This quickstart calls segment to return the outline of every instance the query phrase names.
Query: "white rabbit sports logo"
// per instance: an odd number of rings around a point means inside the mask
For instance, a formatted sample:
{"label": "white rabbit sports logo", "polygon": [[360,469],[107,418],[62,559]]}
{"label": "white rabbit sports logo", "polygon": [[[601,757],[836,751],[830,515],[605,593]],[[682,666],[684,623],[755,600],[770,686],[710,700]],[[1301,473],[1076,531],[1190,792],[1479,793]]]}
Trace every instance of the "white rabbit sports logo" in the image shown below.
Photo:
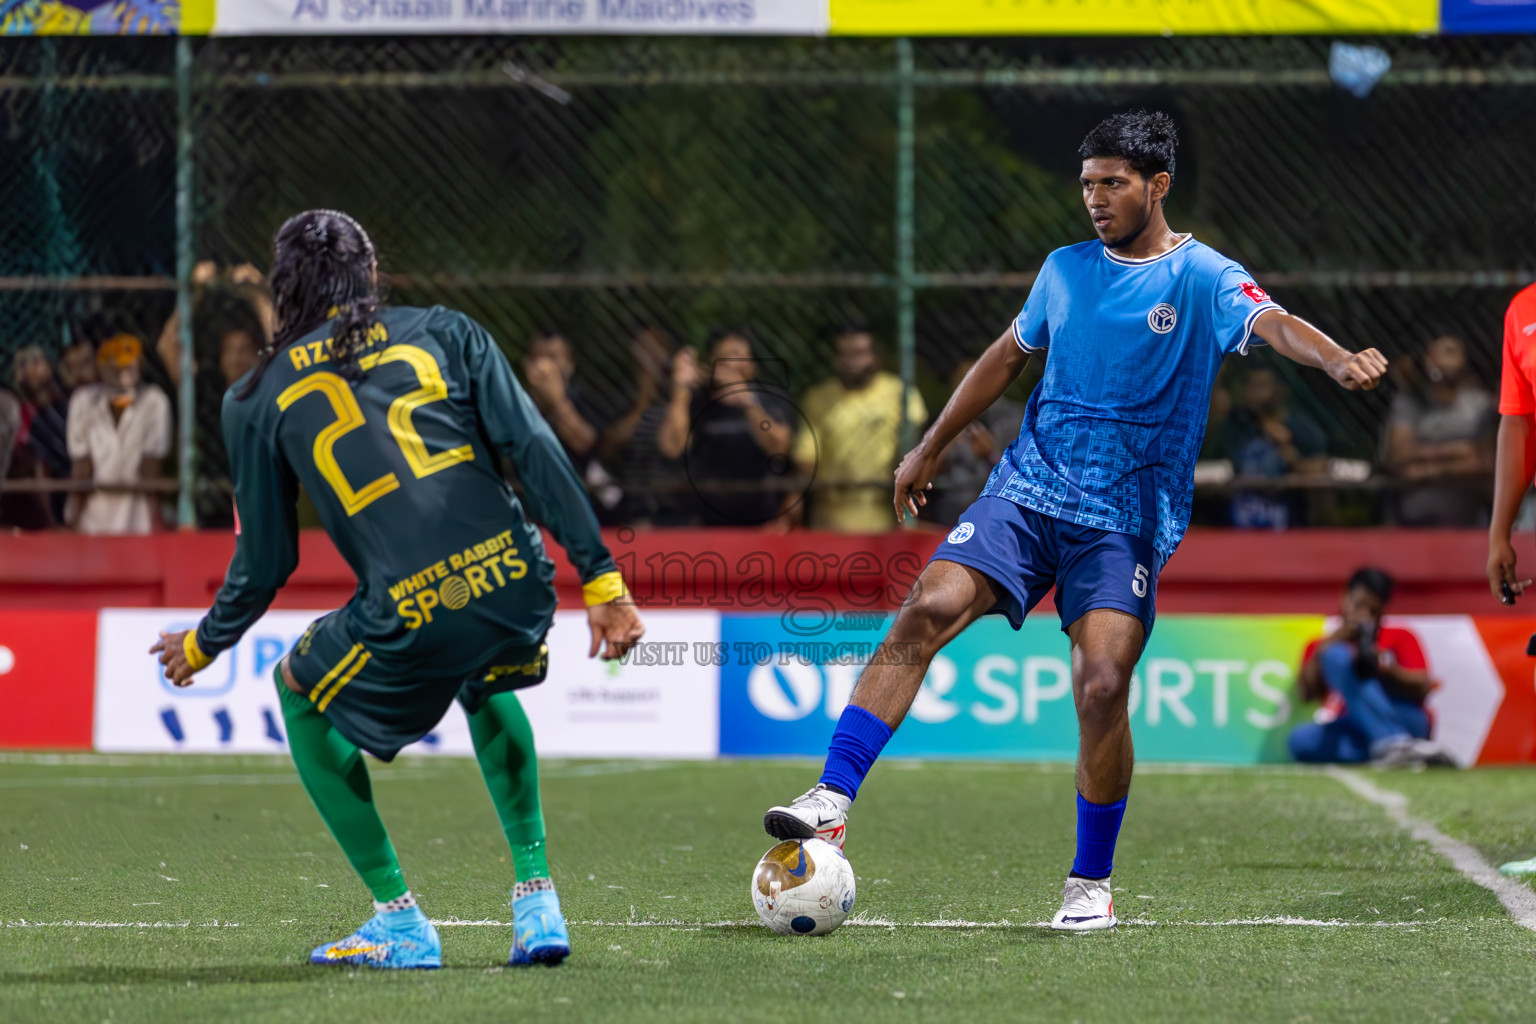
{"label": "white rabbit sports logo", "polygon": [[972,523],[968,522],[961,522],[949,533],[946,539],[949,544],[960,544],[969,540],[974,533],[974,527]]}

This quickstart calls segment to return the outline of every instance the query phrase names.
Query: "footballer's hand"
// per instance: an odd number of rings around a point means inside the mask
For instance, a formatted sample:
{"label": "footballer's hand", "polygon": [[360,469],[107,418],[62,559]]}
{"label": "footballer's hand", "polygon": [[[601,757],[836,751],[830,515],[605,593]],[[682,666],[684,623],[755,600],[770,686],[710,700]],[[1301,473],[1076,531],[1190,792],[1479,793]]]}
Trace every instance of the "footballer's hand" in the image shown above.
{"label": "footballer's hand", "polygon": [[1492,596],[1503,604],[1513,604],[1513,599],[1506,597],[1504,590],[1506,585],[1510,593],[1515,596],[1520,595],[1529,581],[1521,581],[1516,576],[1516,554],[1511,543],[1506,540],[1491,540],[1487,568],[1487,575]]}
{"label": "footballer's hand", "polygon": [[910,513],[915,519],[919,514],[919,508],[926,506],[928,492],[932,487],[932,480],[937,471],[937,456],[930,452],[926,443],[921,443],[903,457],[895,472],[893,503],[898,524],[903,523],[905,514]]}
{"label": "footballer's hand", "polygon": [[160,662],[165,670],[165,675],[176,687],[184,687],[190,684],[196,671],[187,660],[185,649],[185,639],[190,630],[171,633],[159,632],[159,639],[150,649],[149,653],[158,655]]}
{"label": "footballer's hand", "polygon": [[626,594],[614,600],[589,607],[588,611],[591,642],[589,657],[597,657],[606,640],[606,648],[601,655],[602,660],[616,660],[622,658],[644,634],[644,627],[631,596]]}
{"label": "footballer's hand", "polygon": [[1347,390],[1372,390],[1378,386],[1387,369],[1387,359],[1376,349],[1372,348],[1356,353],[1351,353],[1329,369],[1330,375]]}

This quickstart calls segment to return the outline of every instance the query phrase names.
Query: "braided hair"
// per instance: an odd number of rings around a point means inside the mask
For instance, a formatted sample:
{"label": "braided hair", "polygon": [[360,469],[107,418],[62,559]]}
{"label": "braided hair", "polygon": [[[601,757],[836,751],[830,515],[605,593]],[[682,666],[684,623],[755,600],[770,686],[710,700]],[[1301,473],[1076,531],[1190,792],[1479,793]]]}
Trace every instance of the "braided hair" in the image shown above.
{"label": "braided hair", "polygon": [[339,210],[308,210],[285,221],[274,238],[274,261],[270,280],[277,326],[272,344],[265,349],[247,385],[238,397],[242,400],[253,394],[270,362],[294,342],[334,317],[337,321],[329,357],[342,377],[355,382],[362,374],[357,358],[365,344],[380,302],[376,270],[376,251],[367,233],[357,221]]}

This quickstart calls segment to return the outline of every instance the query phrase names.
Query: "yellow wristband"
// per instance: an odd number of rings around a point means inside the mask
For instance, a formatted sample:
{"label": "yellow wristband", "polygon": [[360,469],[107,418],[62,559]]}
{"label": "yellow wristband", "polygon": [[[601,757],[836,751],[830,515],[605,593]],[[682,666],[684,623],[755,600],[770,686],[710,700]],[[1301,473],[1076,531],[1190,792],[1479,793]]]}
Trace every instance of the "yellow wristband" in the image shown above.
{"label": "yellow wristband", "polygon": [[213,659],[206,656],[199,646],[196,639],[196,631],[192,630],[185,634],[183,645],[184,654],[190,667],[195,671],[205,668],[212,663]]}
{"label": "yellow wristband", "polygon": [[600,575],[583,585],[583,595],[586,606],[590,607],[610,602],[628,593],[621,572],[613,571]]}

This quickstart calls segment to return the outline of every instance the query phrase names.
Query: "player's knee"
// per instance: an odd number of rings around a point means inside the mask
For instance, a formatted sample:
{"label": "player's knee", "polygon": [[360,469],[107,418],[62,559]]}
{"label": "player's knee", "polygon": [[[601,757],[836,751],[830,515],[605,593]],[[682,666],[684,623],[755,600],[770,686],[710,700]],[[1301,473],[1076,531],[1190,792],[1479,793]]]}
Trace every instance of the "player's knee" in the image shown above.
{"label": "player's knee", "polygon": [[923,593],[903,605],[886,640],[917,646],[928,657],[937,652],[947,632],[964,612],[964,608],[952,595]]}
{"label": "player's knee", "polygon": [[1129,673],[1124,672],[1117,666],[1108,662],[1096,663],[1090,662],[1084,665],[1079,683],[1076,688],[1076,700],[1080,718],[1093,719],[1109,717],[1123,713],[1128,703],[1130,682]]}

